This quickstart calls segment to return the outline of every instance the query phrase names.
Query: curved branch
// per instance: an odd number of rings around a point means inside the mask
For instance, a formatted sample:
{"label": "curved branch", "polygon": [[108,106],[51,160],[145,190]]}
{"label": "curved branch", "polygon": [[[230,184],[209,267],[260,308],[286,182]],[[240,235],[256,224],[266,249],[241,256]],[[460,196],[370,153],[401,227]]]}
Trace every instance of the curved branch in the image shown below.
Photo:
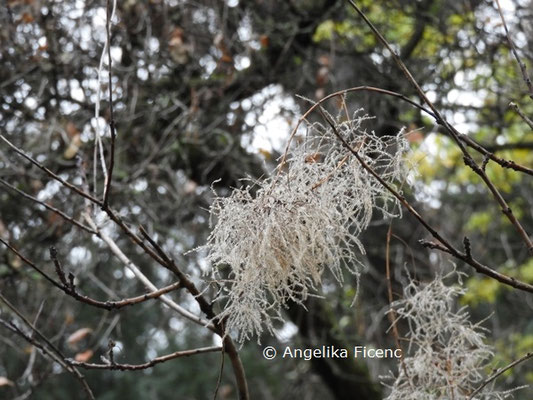
{"label": "curved branch", "polygon": [[532,358],[533,358],[533,352],[530,352],[525,355],[519,359],[515,360],[505,367],[498,370],[486,380],[469,396],[467,400],[474,399],[474,396],[478,394],[481,390],[491,382],[511,368],[513,368],[520,363]]}
{"label": "curved branch", "polygon": [[[59,364],[66,370],[74,375],[80,382],[89,399],[92,400],[96,400],[84,376],[73,366],[68,363],[65,357],[59,349],[43,334],[14,306],[0,293],[0,300],[15,314],[23,321],[26,326],[30,328],[33,333],[32,335],[28,335],[23,332],[17,327],[12,324],[7,323],[3,323],[6,327],[25,339],[25,340],[39,348],[46,354]],[[38,337],[47,345],[44,346],[38,342],[34,336]]]}
{"label": "curved branch", "polygon": [[0,177],[0,183],[14,191],[21,196],[41,205],[50,211],[58,215],[62,218],[83,230],[87,232],[92,234],[96,234],[96,232],[90,228],[82,224],[66,214],[60,210],[40,200],[35,197],[28,194],[12,185]]}
{"label": "curved branch", "polygon": [[112,370],[128,371],[133,371],[151,368],[157,364],[163,363],[176,358],[185,357],[211,352],[217,352],[222,350],[222,346],[214,346],[210,347],[206,347],[174,352],[163,356],[157,357],[143,364],[119,364],[117,363],[101,364],[80,362],[70,359],[65,360],[71,365],[87,369]]}
{"label": "curved branch", "polygon": [[[409,82],[415,89],[418,94],[433,112],[435,116],[437,123],[445,128],[450,136],[462,152],[464,164],[472,169],[483,181],[506,216],[522,238],[530,254],[533,255],[533,242],[528,234],[514,215],[512,210],[496,187],[488,177],[485,172],[484,166],[480,167],[470,154],[465,146],[465,135],[463,135],[445,119],[436,107],[429,99],[400,57],[380,32],[356,4],[351,0],[348,1],[369,27],[377,38],[387,49],[391,53],[392,57],[397,65],[404,74]],[[481,151],[487,158],[491,158],[493,155],[478,145]],[[506,165],[510,165],[508,161]]]}
{"label": "curved branch", "polygon": [[478,272],[494,278],[500,282],[520,290],[533,293],[533,285],[518,280],[500,273],[482,264],[473,258],[467,245],[468,241],[465,239],[465,254],[458,250],[435,230],[411,205],[404,196],[397,191],[382,178],[363,159],[359,154],[357,150],[353,149],[350,145],[338,132],[334,124],[325,113],[321,113],[333,130],[334,134],[342,143],[345,148],[352,153],[363,168],[369,173],[403,205],[439,243],[430,243],[437,249],[444,251],[465,262],[470,265]]}

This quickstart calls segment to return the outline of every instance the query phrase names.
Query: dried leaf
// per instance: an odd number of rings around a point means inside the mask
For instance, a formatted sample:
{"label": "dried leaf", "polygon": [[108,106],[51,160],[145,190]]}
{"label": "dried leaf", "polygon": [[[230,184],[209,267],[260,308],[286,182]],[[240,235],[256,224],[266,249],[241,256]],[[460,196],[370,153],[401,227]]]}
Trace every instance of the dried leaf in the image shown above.
{"label": "dried leaf", "polygon": [[34,17],[30,14],[29,13],[25,13],[22,15],[21,22],[26,24],[31,23],[34,21]]}
{"label": "dried leaf", "polygon": [[272,159],[272,155],[271,151],[261,148],[257,151],[267,160],[271,160]]}
{"label": "dried leaf", "polygon": [[422,132],[418,131],[411,131],[413,132],[409,132],[406,136],[406,139],[411,143],[420,143],[424,140],[424,136]]}
{"label": "dried leaf", "polygon": [[0,377],[0,387],[3,386],[14,386],[14,383],[5,377],[1,376]]}
{"label": "dried leaf", "polygon": [[228,63],[233,63],[233,58],[229,53],[225,53],[221,56],[220,60],[221,62]]}
{"label": "dried leaf", "polygon": [[67,339],[67,344],[71,346],[72,346],[79,342],[88,336],[93,330],[90,328],[80,328],[69,336]]}
{"label": "dried leaf", "polygon": [[264,34],[260,36],[260,43],[263,48],[267,48],[269,45],[269,36]]}
{"label": "dried leaf", "polygon": [[313,163],[320,162],[322,157],[323,156],[319,153],[314,153],[305,157],[305,163]]}
{"label": "dried leaf", "polygon": [[82,352],[76,354],[74,358],[75,358],[76,361],[81,362],[86,362],[90,360],[93,355],[94,354],[92,350],[89,349]]}
{"label": "dried leaf", "polygon": [[69,160],[75,157],[79,150],[81,145],[81,135],[78,133],[73,136],[68,146],[65,150],[63,154],[63,157],[68,160]]}
{"label": "dried leaf", "polygon": [[80,133],[77,127],[73,122],[69,121],[66,125],[65,129],[69,137],[73,138],[74,137]]}
{"label": "dried leaf", "polygon": [[319,68],[316,75],[316,84],[319,88],[327,84],[329,80],[329,68],[328,68],[324,66]]}
{"label": "dried leaf", "polygon": [[72,324],[74,321],[74,317],[72,313],[71,312],[67,312],[65,315],[65,324],[68,325]]}
{"label": "dried leaf", "polygon": [[320,55],[322,56],[318,57],[318,62],[321,66],[328,67],[330,66],[330,57],[326,55]]}

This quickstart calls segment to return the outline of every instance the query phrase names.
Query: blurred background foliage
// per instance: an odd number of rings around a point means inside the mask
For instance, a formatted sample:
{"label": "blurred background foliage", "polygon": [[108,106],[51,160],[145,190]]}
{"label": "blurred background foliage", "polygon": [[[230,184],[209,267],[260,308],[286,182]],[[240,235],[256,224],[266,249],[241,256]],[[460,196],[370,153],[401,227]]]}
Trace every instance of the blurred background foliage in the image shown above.
{"label": "blurred background foliage", "polygon": [[[131,226],[145,225],[202,288],[206,266],[201,253],[183,254],[204,242],[209,233],[208,208],[212,198],[211,184],[221,196],[243,183],[242,178],[259,178],[273,169],[291,129],[309,104],[294,95],[316,100],[335,90],[366,84],[396,91],[418,100],[413,90],[361,19],[342,0],[195,0],[121,0],[112,27],[112,88],[118,138],[111,204]],[[64,179],[102,193],[102,173],[92,176],[98,63],[105,39],[105,1],[6,0],[0,4],[0,133]],[[429,97],[456,127],[500,156],[533,167],[533,131],[508,104],[513,100],[527,116],[533,116],[533,105],[509,47],[493,0],[360,0],[358,4],[395,48]],[[263,336],[260,346],[253,341],[242,346],[241,353],[253,399],[354,399],[378,399],[385,392],[378,377],[397,366],[391,362],[339,363],[335,361],[263,360],[261,346],[320,346],[324,344],[394,347],[393,337],[388,333],[385,263],[387,222],[378,216],[363,238],[368,251],[357,304],[349,307],[355,293],[355,280],[347,274],[345,285],[325,284],[322,294],[326,299],[286,310],[291,323],[280,324],[278,337]],[[396,133],[404,125],[411,134],[414,187],[406,192],[424,216],[457,246],[467,234],[476,257],[493,268],[533,284],[533,264],[522,242],[478,178],[463,163],[459,150],[426,115],[397,100],[365,91],[347,97],[351,109],[363,108],[376,119],[367,127],[381,134]],[[140,363],[172,351],[214,344],[209,331],[186,322],[155,300],[121,311],[103,312],[78,303],[53,288],[4,247],[0,245],[0,291],[32,321],[43,306],[36,324],[68,356],[97,362],[112,338],[117,344],[116,362]],[[45,270],[54,273],[47,249],[55,245],[67,269],[76,275],[77,286],[84,293],[100,300],[122,298],[144,293],[144,289],[100,241],[3,185],[0,194],[0,235]],[[220,354],[208,354],[172,361],[141,372],[86,371],[87,378],[98,399],[211,399],[220,369]],[[499,367],[533,349],[533,301],[531,296],[505,287],[458,263],[457,268],[468,273],[466,294],[461,301],[490,331],[487,339],[498,347],[494,367]],[[17,337],[3,328],[0,334],[0,377],[8,378],[0,387],[0,398],[80,399],[80,388],[72,378]],[[406,281],[406,270],[422,281],[453,262],[448,257],[422,248],[417,242],[429,235],[407,214],[392,225],[391,258],[395,296]],[[2,180],[78,219],[86,203],[0,144],[0,175]],[[533,226],[533,186],[529,177],[488,163],[487,171],[526,228]],[[533,4],[528,0],[510,0],[503,2],[510,30],[525,64],[533,68]],[[155,265],[113,226],[107,232],[154,283],[161,287],[172,282],[171,274]],[[502,388],[533,383],[529,366],[523,364],[497,380]],[[218,398],[235,398],[231,369],[225,365]],[[109,122],[106,66],[102,81],[101,124]],[[196,304],[185,292],[173,292],[172,299],[199,314]],[[2,304],[0,318],[16,321]],[[531,389],[516,393],[518,399],[531,399]],[[74,341],[72,333],[86,332]]]}

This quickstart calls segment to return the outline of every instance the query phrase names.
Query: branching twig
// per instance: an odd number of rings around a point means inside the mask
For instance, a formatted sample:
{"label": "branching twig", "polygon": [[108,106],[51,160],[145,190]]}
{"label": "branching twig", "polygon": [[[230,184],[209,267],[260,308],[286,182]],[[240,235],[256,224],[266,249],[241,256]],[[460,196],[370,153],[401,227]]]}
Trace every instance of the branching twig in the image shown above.
{"label": "branching twig", "polygon": [[173,259],[169,257],[159,245],[147,232],[141,225],[139,229],[144,238],[148,240],[157,253],[165,262],[167,268],[175,273],[188,291],[195,299],[203,313],[209,318],[212,319],[216,316],[212,309],[211,305],[205,298],[191,280],[178,268]]}
{"label": "branching twig", "polygon": [[[113,239],[99,229],[94,221],[89,215],[85,214],[85,219],[90,226],[98,232],[101,238],[108,246],[112,253],[116,255],[119,259],[136,277],[140,281],[151,291],[157,291],[158,289],[141,271],[122,251],[113,240]],[[170,308],[186,318],[199,325],[207,327],[209,329],[214,330],[214,326],[207,321],[202,319],[180,306],[165,295],[160,295],[159,299]]]}
{"label": "branching twig", "polygon": [[532,120],[526,115],[523,112],[516,103],[512,102],[510,102],[509,105],[509,107],[519,114],[519,115],[528,126],[533,130],[533,120]]}
{"label": "branching twig", "polygon": [[380,177],[378,173],[371,168],[362,158],[356,150],[352,148],[348,142],[339,134],[334,124],[325,113],[321,113],[332,129],[335,135],[349,151],[353,154],[364,169],[368,172],[376,179],[392,194],[396,197],[399,201],[421,224],[425,229],[429,231],[432,236],[440,242],[440,244],[430,243],[436,248],[443,249],[450,254],[472,266],[478,272],[491,277],[503,283],[518,289],[533,293],[533,285],[520,281],[500,273],[482,264],[476,260],[459,251],[445,239],[427,222],[423,218],[400,193]]}
{"label": "branching twig", "polygon": [[499,0],[496,0],[497,7],[506,35],[506,37],[512,52],[518,64],[522,74],[523,79],[527,86],[530,98],[533,99],[533,84],[531,78],[529,77],[525,63],[521,60],[510,34],[503,14]]}
{"label": "branching twig", "polygon": [[425,93],[396,52],[380,32],[356,4],[351,0],[348,1],[369,27],[381,43],[388,49],[397,65],[420,96],[432,111],[438,124],[444,127],[448,131],[449,135],[460,149],[463,155],[464,164],[472,169],[483,181],[499,205],[502,211],[516,229],[526,245],[529,253],[533,255],[533,243],[528,234],[514,215],[512,210],[498,190],[488,177],[483,169],[479,167],[466,148],[464,143],[461,139],[461,135],[443,116],[436,107],[429,99]]}
{"label": "branching twig", "polygon": [[486,386],[508,370],[514,367],[520,363],[532,358],[533,358],[533,352],[530,352],[522,357],[512,362],[505,367],[497,370],[496,372],[483,382],[483,384],[478,387],[475,391],[471,393],[467,400],[471,400],[476,395]]}
{"label": "branching twig", "polygon": [[0,177],[0,183],[14,191],[23,197],[35,202],[39,204],[58,215],[62,218],[83,230],[89,233],[93,234],[97,233],[95,231],[77,221],[60,210],[28,194],[12,185]]}
{"label": "branching twig", "polygon": [[182,272],[179,269],[172,258],[168,256],[155,240],[154,241],[141,225],[139,229],[144,238],[148,240],[158,254],[165,262],[168,268],[176,272],[178,277],[190,294],[193,295],[201,309],[208,317],[214,321],[216,331],[223,339],[223,343],[225,351],[228,355],[231,361],[238,389],[240,399],[244,400],[249,398],[248,388],[246,378],[245,371],[239,356],[237,349],[230,336],[226,332],[222,321],[216,320],[216,316],[213,311],[210,303],[205,298],[190,279]]}
{"label": "branching twig", "polygon": [[45,353],[60,364],[64,368],[75,376],[80,382],[89,399],[95,400],[95,398],[83,375],[73,366],[67,362],[65,357],[59,349],[43,334],[12,304],[0,293],[0,299],[17,317],[21,319],[28,328],[30,328],[34,335],[35,335],[46,344],[46,346],[40,345],[34,337],[26,334],[14,325],[11,323],[11,330],[16,333],[30,343],[41,349]]}
{"label": "branching twig", "polygon": [[221,350],[222,346],[214,346],[210,347],[198,348],[189,350],[179,351],[152,359],[151,361],[141,364],[121,364],[117,363],[103,364],[89,363],[81,362],[70,359],[67,360],[69,364],[79,367],[87,369],[112,370],[131,371],[147,369],[164,362],[181,357],[187,357],[199,354],[211,352],[217,352]]}
{"label": "branching twig", "polygon": [[50,256],[56,268],[56,273],[59,278],[61,283],[57,282],[49,275],[41,269],[33,262],[26,257],[18,250],[0,237],[0,242],[5,245],[8,249],[16,255],[25,263],[42,276],[53,285],[68,295],[79,301],[95,307],[108,310],[117,309],[144,302],[151,299],[156,299],[167,293],[181,288],[182,284],[179,282],[160,288],[153,286],[150,292],[142,295],[117,301],[99,301],[80,294],[73,283],[75,277],[70,273],[66,275],[60,262],[57,258],[57,250],[53,247],[50,248]]}
{"label": "branching twig", "polygon": [[5,246],[13,253],[19,257],[22,261],[28,265],[40,275],[42,276],[49,282],[54,286],[62,290],[63,290],[62,284],[57,282],[50,276],[45,272],[38,267],[30,260],[20,253],[20,251],[6,241],[0,236],[0,242]]}
{"label": "branching twig", "polygon": [[64,270],[60,262],[57,257],[57,251],[54,247],[50,247],[50,256],[55,265],[57,274],[64,286],[64,292],[75,299],[79,301],[98,308],[102,308],[107,310],[118,309],[128,306],[144,302],[151,299],[156,299],[165,294],[183,287],[180,281],[167,286],[142,295],[117,301],[108,301],[102,302],[80,294],[72,283],[73,279],[66,280]]}
{"label": "branching twig", "polygon": [[13,144],[6,138],[0,133],[0,139],[4,141],[7,145],[19,155],[27,160],[41,170],[60,183],[64,186],[97,205],[102,206],[102,204],[99,200],[70,183],[65,180],[37,161]]}
{"label": "branching twig", "polygon": [[107,208],[111,188],[113,169],[114,169],[115,149],[116,132],[114,114],[112,87],[112,69],[111,46],[110,21],[115,12],[116,4],[116,0],[114,0],[112,13],[110,10],[109,0],[107,0],[106,7],[106,38],[108,62],[108,80],[109,102],[110,121],[109,122],[111,136],[110,159],[104,188],[103,201],[103,206]]}
{"label": "branching twig", "polygon": [[[301,123],[306,120],[309,115],[318,107],[323,103],[337,96],[342,97],[351,92],[366,91],[373,92],[384,95],[395,97],[406,102],[431,116],[436,120],[438,119],[432,111],[403,95],[399,93],[371,86],[359,86],[346,89],[329,94],[315,103],[301,116],[296,125],[291,132],[285,150],[284,154],[279,165],[283,166],[292,140],[296,134]],[[511,160],[506,160],[495,155],[476,142],[468,136],[464,134],[459,134],[459,139],[467,145],[477,151],[484,156],[488,157],[493,161],[502,167],[525,173],[529,175],[533,176],[533,169],[519,164]]]}

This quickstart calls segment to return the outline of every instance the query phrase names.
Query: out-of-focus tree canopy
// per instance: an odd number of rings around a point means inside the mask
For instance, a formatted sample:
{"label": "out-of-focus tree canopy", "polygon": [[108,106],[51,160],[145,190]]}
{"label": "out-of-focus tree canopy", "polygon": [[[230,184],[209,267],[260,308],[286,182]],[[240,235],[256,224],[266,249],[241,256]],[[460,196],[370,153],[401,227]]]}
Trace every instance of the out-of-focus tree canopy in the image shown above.
{"label": "out-of-focus tree canopy", "polygon": [[[211,302],[224,292],[211,283],[204,251],[186,253],[205,243],[210,231],[209,209],[214,191],[221,196],[271,173],[295,124],[310,104],[332,92],[358,86],[373,86],[403,94],[416,103],[422,101],[391,56],[347,1],[335,0],[126,0],[117,2],[116,14],[110,25],[111,69],[105,52],[99,69],[106,38],[106,17],[113,5],[102,1],[6,0],[0,4],[0,134],[61,178],[90,193],[102,194],[105,181],[95,140],[97,129],[104,133],[102,154],[109,162],[112,118],[116,129],[115,164],[109,198],[110,206],[127,227],[142,237],[137,227],[142,225]],[[284,310],[288,322],[280,323],[277,338],[265,333],[259,346],[252,340],[239,349],[252,399],[380,399],[388,393],[378,377],[398,368],[394,360],[265,360],[261,353],[264,346],[395,346],[386,312],[389,307],[385,261],[389,254],[394,299],[400,298],[408,274],[422,281],[453,264],[467,275],[461,305],[468,305],[474,321],[486,319],[487,341],[497,349],[493,368],[501,367],[533,350],[533,295],[508,287],[441,251],[420,246],[419,239],[432,239],[412,215],[404,211],[404,218],[393,221],[388,251],[386,245],[390,221],[377,214],[362,238],[366,251],[359,289],[349,272],[341,286],[327,275],[317,293],[325,298],[309,297],[305,308],[295,304]],[[533,98],[511,49],[495,2],[477,0],[355,1],[399,55],[430,100],[457,129],[499,157],[533,169]],[[441,234],[460,249],[465,235],[470,239],[472,255],[494,270],[533,285],[533,262],[521,236],[500,209],[484,182],[463,163],[463,153],[432,117],[398,98],[361,90],[345,97],[351,113],[360,108],[376,118],[365,125],[379,136],[396,134],[404,126],[411,149],[412,187],[405,186],[404,195]],[[58,290],[5,246],[0,243],[0,293],[67,357],[97,363],[109,355],[109,340],[115,341],[114,358],[117,363],[139,364],[170,352],[221,344],[212,331],[190,322],[156,299],[110,312],[88,306]],[[96,299],[115,301],[147,292],[146,286],[133,275],[106,242],[27,197],[32,196],[79,221],[89,210],[97,223],[104,223],[105,213],[59,183],[0,140],[0,238],[53,277],[58,277],[48,248],[55,247],[65,271],[73,273],[79,292]],[[175,359],[142,371],[81,370],[97,399],[211,399],[217,387],[219,399],[235,398],[237,391],[228,360],[221,371],[221,354],[210,353]],[[72,376],[5,325],[11,323],[32,334],[6,306],[0,302],[0,362],[0,398],[81,399],[81,386]],[[487,160],[485,172],[530,236],[533,230],[533,187],[531,177]],[[533,4],[528,0],[501,1],[509,32],[522,62],[533,70]],[[157,264],[115,224],[110,222],[100,228],[144,275],[159,288],[177,281],[173,273]],[[504,390],[533,382],[533,377],[525,362],[496,380]],[[168,294],[176,303],[208,321],[191,292],[179,290]],[[516,399],[531,399],[530,388],[515,392]],[[214,313],[220,312],[223,302],[213,302]],[[113,117],[110,111],[109,82],[112,91]],[[319,120],[317,112],[308,121]]]}

